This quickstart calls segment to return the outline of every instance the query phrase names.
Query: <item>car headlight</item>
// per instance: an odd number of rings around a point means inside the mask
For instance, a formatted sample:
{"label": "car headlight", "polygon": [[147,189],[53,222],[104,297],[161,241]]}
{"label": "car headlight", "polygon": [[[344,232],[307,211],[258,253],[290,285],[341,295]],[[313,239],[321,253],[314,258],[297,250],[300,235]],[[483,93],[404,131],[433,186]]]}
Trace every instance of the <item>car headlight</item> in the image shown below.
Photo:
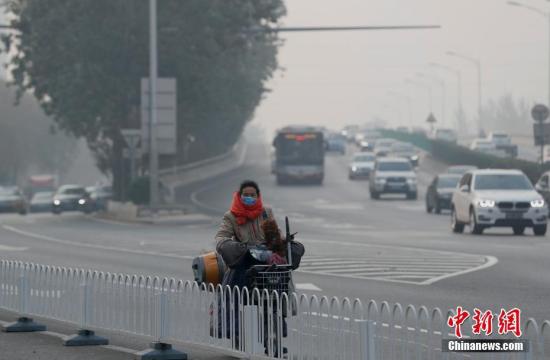
{"label": "car headlight", "polygon": [[384,178],[379,177],[375,179],[375,182],[378,183],[382,184],[386,182],[386,179]]}
{"label": "car headlight", "polygon": [[355,172],[359,169],[355,166],[352,166],[351,168],[352,172]]}
{"label": "car headlight", "polygon": [[407,178],[407,182],[410,184],[416,184],[417,181],[416,178]]}
{"label": "car headlight", "polygon": [[86,200],[84,199],[79,199],[78,202],[79,205],[83,205],[86,204]]}
{"label": "car headlight", "polygon": [[540,208],[545,206],[545,204],[544,200],[540,199],[536,200],[532,200],[531,203],[530,201],[531,207],[536,208]]}
{"label": "car headlight", "polygon": [[56,199],[56,200],[53,201],[53,204],[56,205],[60,205],[61,203],[61,201]]}
{"label": "car headlight", "polygon": [[416,155],[412,155],[410,159],[414,161],[416,161],[420,158]]}
{"label": "car headlight", "polygon": [[478,206],[482,208],[491,208],[495,206],[495,201],[493,200],[479,200],[478,202]]}

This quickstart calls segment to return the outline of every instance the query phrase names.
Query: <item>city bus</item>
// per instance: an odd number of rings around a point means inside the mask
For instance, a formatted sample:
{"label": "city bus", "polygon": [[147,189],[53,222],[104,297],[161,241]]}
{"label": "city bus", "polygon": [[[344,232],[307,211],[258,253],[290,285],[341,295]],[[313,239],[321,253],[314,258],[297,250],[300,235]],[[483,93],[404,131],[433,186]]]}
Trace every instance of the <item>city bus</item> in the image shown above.
{"label": "city bus", "polygon": [[276,176],[277,184],[285,184],[298,182],[316,184],[322,184],[324,176],[324,160],[325,152],[324,135],[320,128],[305,126],[288,126],[277,131],[273,144],[274,150],[274,155],[272,171]]}

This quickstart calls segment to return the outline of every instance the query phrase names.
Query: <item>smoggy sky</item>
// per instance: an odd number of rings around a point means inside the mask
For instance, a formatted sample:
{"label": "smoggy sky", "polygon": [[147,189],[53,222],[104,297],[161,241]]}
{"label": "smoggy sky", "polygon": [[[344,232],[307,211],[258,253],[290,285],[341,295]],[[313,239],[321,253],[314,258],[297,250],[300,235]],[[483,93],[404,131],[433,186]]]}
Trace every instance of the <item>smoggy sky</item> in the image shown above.
{"label": "smoggy sky", "polygon": [[[505,0],[286,0],[288,15],[283,21],[286,26],[338,25],[394,25],[435,24],[443,26],[440,30],[339,32],[335,33],[302,33],[282,34],[285,41],[280,50],[279,59],[284,71],[279,71],[269,85],[272,90],[258,108],[254,121],[271,131],[283,125],[295,123],[323,125],[337,129],[347,123],[362,123],[378,116],[389,120],[393,125],[410,123],[405,100],[388,94],[392,90],[412,97],[413,125],[423,125],[429,110],[428,91],[423,88],[406,84],[404,79],[417,77],[416,73],[421,72],[442,78],[446,83],[446,124],[452,126],[457,103],[456,77],[447,72],[430,68],[427,63],[438,62],[461,70],[463,81],[463,104],[471,125],[477,110],[477,97],[476,68],[468,62],[445,55],[447,49],[480,58],[483,66],[483,93],[485,101],[507,93],[524,98],[529,102],[548,102],[548,19],[529,10],[507,5]],[[433,112],[441,121],[441,86],[431,80],[433,95]],[[518,0],[549,12],[550,2],[543,0]]]}
{"label": "smoggy sky", "polygon": [[[287,0],[288,15],[283,22],[288,26],[329,25],[392,25],[435,24],[443,26],[440,30],[388,31],[283,34],[285,41],[279,53],[280,64],[285,70],[278,73],[269,85],[272,90],[258,109],[254,121],[271,130],[286,124],[307,123],[339,128],[347,123],[363,123],[378,115],[391,121],[393,125],[409,123],[406,100],[387,94],[392,91],[412,96],[413,125],[423,125],[429,110],[428,89],[404,83],[406,78],[418,78],[416,73],[423,72],[431,76],[437,76],[446,81],[446,125],[452,125],[457,104],[457,76],[427,66],[431,62],[438,62],[462,71],[463,87],[463,102],[470,124],[477,112],[477,73],[474,64],[444,54],[448,49],[478,58],[482,61],[483,95],[485,101],[510,93],[529,102],[548,102],[548,19],[532,11],[507,5],[504,0]],[[434,113],[440,121],[442,86],[432,80]],[[527,4],[550,12],[550,2],[542,0],[522,0]]]}

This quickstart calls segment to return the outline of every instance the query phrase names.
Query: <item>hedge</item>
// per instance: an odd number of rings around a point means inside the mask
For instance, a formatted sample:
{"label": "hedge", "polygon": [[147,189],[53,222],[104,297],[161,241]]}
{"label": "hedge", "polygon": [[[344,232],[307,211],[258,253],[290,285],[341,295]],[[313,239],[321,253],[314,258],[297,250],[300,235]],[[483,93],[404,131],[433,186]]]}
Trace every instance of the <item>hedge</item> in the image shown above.
{"label": "hedge", "polygon": [[543,172],[550,170],[550,164],[547,163],[541,168],[540,164],[525,160],[514,158],[503,158],[478,152],[457,144],[444,141],[431,139],[422,134],[416,133],[408,133],[391,130],[381,130],[381,134],[386,137],[410,143],[430,153],[436,159],[451,165],[473,165],[482,169],[486,168],[503,169],[517,169],[523,171],[530,179],[534,183],[538,180]]}

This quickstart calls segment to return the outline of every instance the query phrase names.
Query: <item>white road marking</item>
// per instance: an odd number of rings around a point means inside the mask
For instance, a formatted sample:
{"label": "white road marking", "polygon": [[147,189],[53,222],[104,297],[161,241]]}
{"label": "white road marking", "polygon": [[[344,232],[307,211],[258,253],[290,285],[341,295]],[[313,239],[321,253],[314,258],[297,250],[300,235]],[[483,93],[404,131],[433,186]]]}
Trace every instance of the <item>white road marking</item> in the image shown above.
{"label": "white road marking", "polygon": [[14,247],[0,244],[0,251],[24,251],[28,250],[28,247]]}
{"label": "white road marking", "polygon": [[34,233],[26,231],[7,225],[2,225],[2,228],[8,231],[21,235],[32,238],[55,243],[79,247],[97,249],[99,250],[116,251],[135,254],[142,255],[147,255],[164,257],[182,259],[190,260],[196,258],[193,256],[179,255],[166,253],[162,253],[139,250],[123,248],[93,244],[84,243],[65,240],[56,238],[49,236]]}
{"label": "white road marking", "polygon": [[87,216],[87,219],[89,219],[93,221],[107,224],[123,226],[129,226],[144,225],[139,223],[125,222],[108,219],[99,218],[94,216]]}
{"label": "white road marking", "polygon": [[[444,279],[484,269],[494,265],[499,261],[495,257],[415,249],[408,254],[397,256],[393,254],[382,254],[378,256],[370,256],[362,258],[334,257],[336,256],[326,257],[318,256],[306,257],[302,260],[301,267],[297,271],[305,273],[360,279],[365,279],[421,285],[429,285]],[[422,251],[421,257],[415,254]]]}
{"label": "white road marking", "polygon": [[295,284],[295,286],[296,290],[311,291],[322,291],[322,289],[311,283],[297,283],[299,284]]}
{"label": "white road marking", "polygon": [[312,208],[313,207],[320,210],[342,211],[346,211],[346,210],[350,211],[365,210],[366,208],[363,204],[357,203],[328,203],[326,204],[312,204]]}

